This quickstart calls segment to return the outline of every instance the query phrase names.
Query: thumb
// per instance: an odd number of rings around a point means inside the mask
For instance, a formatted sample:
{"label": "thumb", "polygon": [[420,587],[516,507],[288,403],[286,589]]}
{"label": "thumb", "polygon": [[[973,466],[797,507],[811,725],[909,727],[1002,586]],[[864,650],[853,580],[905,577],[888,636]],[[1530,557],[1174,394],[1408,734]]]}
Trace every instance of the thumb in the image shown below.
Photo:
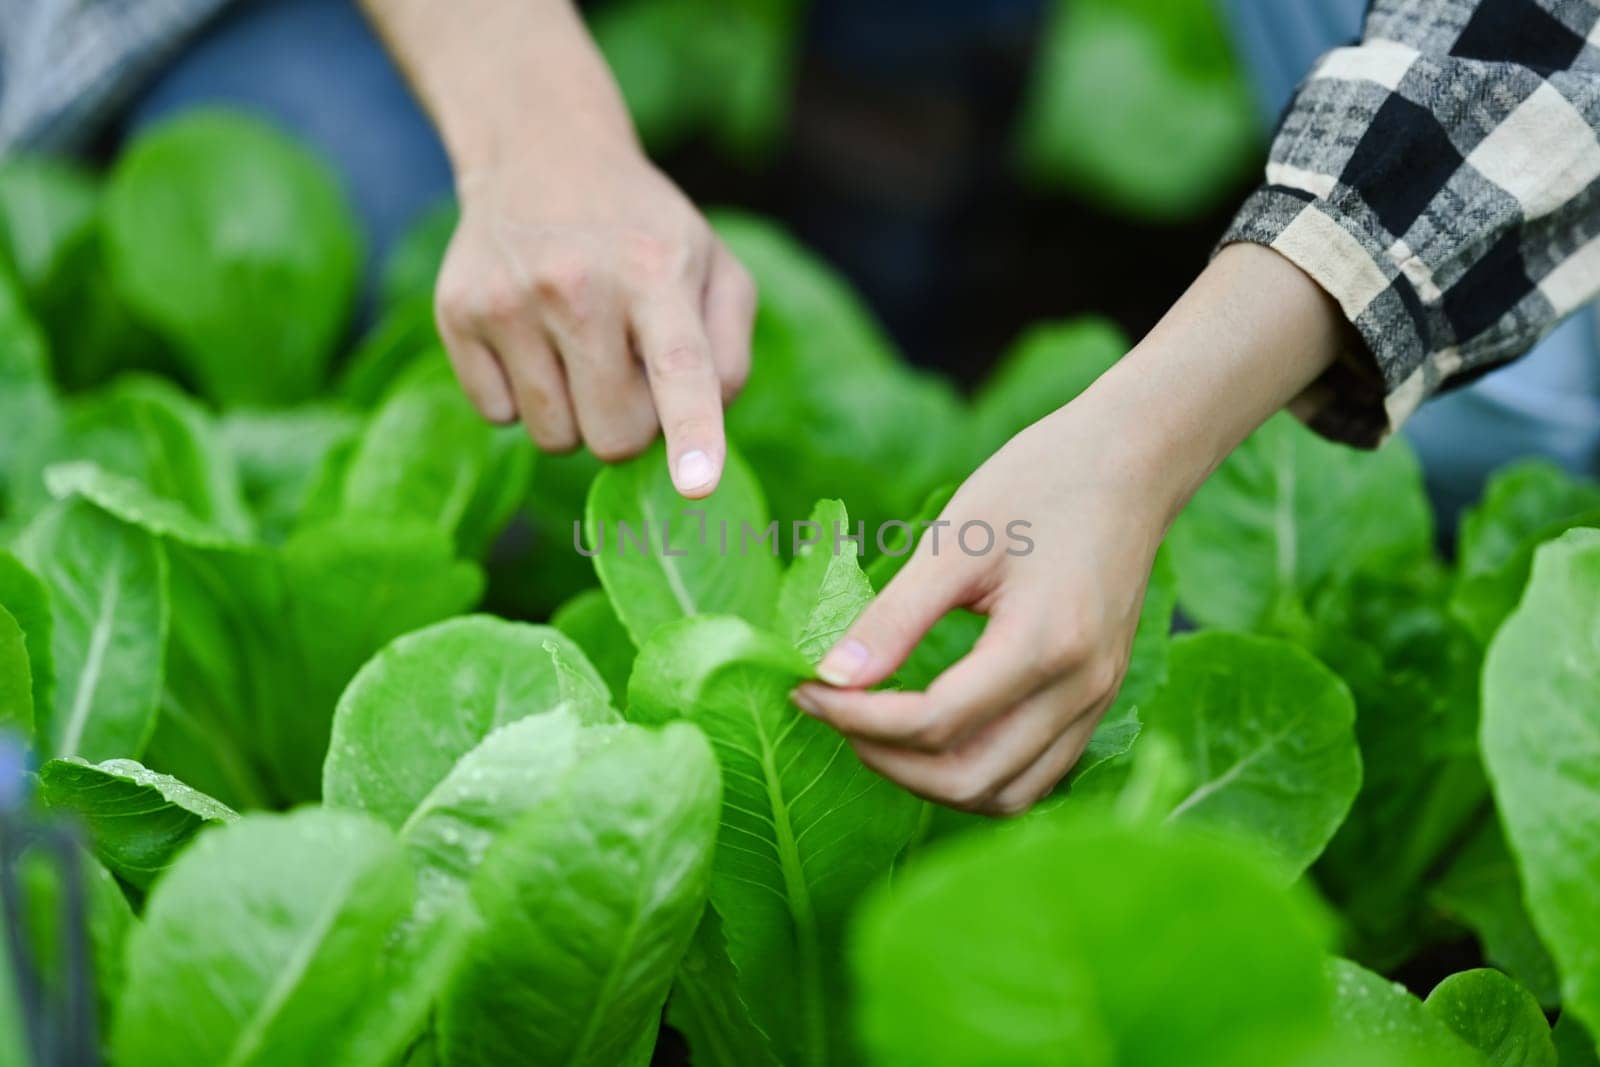
{"label": "thumb", "polygon": [[845,688],[865,688],[882,682],[899,667],[929,629],[949,611],[965,602],[967,585],[967,557],[945,558],[918,552],[874,600],[870,602],[838,642],[824,656],[817,666],[818,677],[829,685]]}

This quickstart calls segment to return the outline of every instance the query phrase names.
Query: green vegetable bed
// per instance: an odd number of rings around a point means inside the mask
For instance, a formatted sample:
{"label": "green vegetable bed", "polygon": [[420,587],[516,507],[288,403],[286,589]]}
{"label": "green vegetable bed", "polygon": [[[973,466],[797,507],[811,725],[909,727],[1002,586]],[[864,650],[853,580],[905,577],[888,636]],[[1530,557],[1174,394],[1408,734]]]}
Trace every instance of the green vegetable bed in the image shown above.
{"label": "green vegetable bed", "polygon": [[[752,216],[720,216],[719,230],[761,282],[754,376],[729,418],[734,451],[719,492],[694,507],[673,494],[660,450],[603,471],[588,457],[537,457],[520,431],[481,424],[453,383],[426,312],[446,216],[426,221],[387,274],[378,324],[345,352],[358,253],[349,212],[318,163],[255,122],[211,113],[152,130],[102,177],[26,159],[0,166],[0,727],[32,752],[29,822],[67,820],[81,832],[75,878],[44,843],[9,831],[0,960],[32,959],[37,975],[0,966],[0,1066],[25,1064],[45,1025],[22,990],[63,996],[74,978],[62,922],[83,919],[99,1048],[114,1065],[647,1064],[685,1043],[695,1065],[1593,1065],[1600,1022],[1600,488],[1534,462],[1503,471],[1464,522],[1456,560],[1439,559],[1417,463],[1400,442],[1366,455],[1320,441],[1283,416],[1262,427],[1203,488],[1159,555],[1125,688],[1075,773],[1030,816],[995,824],[933,809],[865,769],[839,734],[793,708],[787,694],[894,570],[900,544],[851,554],[722,550],[717,531],[929,517],[991,448],[1079,391],[1126,348],[1114,327],[1088,320],[1031,328],[972,398],[905,365],[849,288],[778,229]],[[896,681],[918,687],[970,648],[977,620],[958,613],[935,629]],[[617,543],[621,523],[646,533],[656,552]]]}

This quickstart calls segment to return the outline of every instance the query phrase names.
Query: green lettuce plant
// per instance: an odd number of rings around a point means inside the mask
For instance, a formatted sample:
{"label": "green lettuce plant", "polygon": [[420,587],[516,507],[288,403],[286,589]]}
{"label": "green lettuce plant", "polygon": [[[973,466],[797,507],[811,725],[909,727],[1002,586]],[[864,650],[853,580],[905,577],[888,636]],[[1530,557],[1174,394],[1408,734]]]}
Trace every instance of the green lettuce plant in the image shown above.
{"label": "green lettuce plant", "polygon": [[[1440,555],[1415,460],[1398,443],[1370,456],[1325,443],[1284,417],[1261,428],[1201,491],[1158,555],[1122,690],[1074,772],[1033,814],[1001,824],[933,807],[867,770],[842,736],[793,707],[787,695],[901,565],[915,533],[873,538],[879,520],[932,521],[986,450],[1088,388],[1124,343],[1093,319],[1028,330],[972,399],[904,364],[849,286],[774,225],[743,215],[718,220],[762,284],[753,378],[731,415],[728,475],[711,499],[689,504],[671,491],[661,450],[604,470],[588,455],[535,458],[519,431],[482,426],[451,381],[425,307],[448,212],[431,217],[387,272],[379,322],[336,380],[328,376],[338,284],[310,292],[314,269],[257,227],[273,211],[304,248],[330,238],[326,173],[266,146],[256,128],[213,120],[158,132],[118,163],[106,194],[65,178],[36,243],[18,242],[19,195],[50,169],[0,174],[0,734],[28,750],[27,812],[2,841],[0,1063],[20,1062],[33,1032],[11,950],[37,960],[37,989],[93,1003],[99,1024],[85,1037],[112,1064],[647,1064],[681,1034],[693,1063],[731,1067],[900,1063],[1532,1065],[1595,1063],[1595,870],[1599,487],[1544,463],[1508,467],[1463,521],[1455,559]],[[131,305],[176,347],[207,399],[119,358],[83,363],[50,301],[92,243],[106,242],[138,198],[164,196],[151,175],[238,143],[260,173],[212,158],[185,178],[237,196],[243,240],[286,269],[239,283],[214,212],[188,232],[197,295],[251,295],[252,307]],[[922,689],[973,646],[984,619],[962,610],[938,623],[888,685]],[[285,336],[295,386],[241,360],[243,334],[303,299],[316,304]],[[866,523],[862,556],[830,535]],[[824,536],[791,545],[796,519]]]}

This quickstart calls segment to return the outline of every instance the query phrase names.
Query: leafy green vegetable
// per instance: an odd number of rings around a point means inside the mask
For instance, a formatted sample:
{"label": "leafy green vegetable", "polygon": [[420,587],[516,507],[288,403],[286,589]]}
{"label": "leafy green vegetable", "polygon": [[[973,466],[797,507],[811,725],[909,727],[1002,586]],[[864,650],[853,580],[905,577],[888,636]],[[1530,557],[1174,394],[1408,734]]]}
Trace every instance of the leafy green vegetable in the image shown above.
{"label": "leafy green vegetable", "polygon": [[[7,1067],[28,1067],[32,1055],[29,1044],[29,1021],[20,1002],[13,967],[0,967],[0,1065]],[[0,954],[8,959],[12,958],[12,947],[5,927],[0,925]]]}
{"label": "leafy green vegetable", "polygon": [[1353,734],[1354,708],[1348,691],[1339,679],[1302,650],[1279,640],[1211,631],[1174,640],[1167,684],[1140,708],[1145,730],[1171,738],[1189,770],[1189,788],[1168,815],[1168,820],[1241,834],[1262,847],[1290,878],[1298,876],[1323,849],[1346,814],[1361,782],[1361,763]]}
{"label": "leafy green vegetable", "polygon": [[0,259],[31,294],[37,294],[70,270],[72,258],[95,240],[99,190],[96,177],[78,166],[59,160],[33,157],[10,157],[0,167]]}
{"label": "leafy green vegetable", "polygon": [[558,788],[585,748],[582,721],[561,707],[525,717],[494,729],[476,746],[463,755],[407,816],[399,828],[418,868],[420,894],[426,914],[454,906],[466,896],[469,880],[499,833]]}
{"label": "leafy green vegetable", "polygon": [[1522,603],[1501,628],[1490,647],[1484,669],[1482,743],[1489,774],[1509,842],[1523,877],[1527,907],[1561,974],[1564,1005],[1592,1028],[1600,1024],[1600,959],[1593,950],[1600,941],[1600,913],[1594,906],[1594,887],[1600,874],[1600,701],[1600,656],[1595,656],[1600,617],[1600,531],[1573,531],[1538,551]]}
{"label": "leafy green vegetable", "polygon": [[446,249],[459,219],[459,208],[452,197],[428,209],[413,221],[402,238],[391,251],[383,266],[380,288],[382,304],[391,308],[407,301],[421,297],[431,301],[435,281]]}
{"label": "leafy green vegetable", "polygon": [[54,497],[63,500],[80,497],[127,525],[141,529],[157,537],[205,548],[242,551],[252,547],[249,541],[205,520],[197,518],[179,502],[159,495],[143,482],[135,478],[109,471],[92,461],[76,461],[52,465],[45,472],[45,486]]}
{"label": "leafy green vegetable", "polygon": [[184,363],[210,398],[227,405],[280,404],[307,398],[321,382],[352,305],[360,248],[355,224],[331,174],[302,147],[258,120],[219,112],[195,111],[142,133],[116,163],[105,196],[105,234],[115,283],[133,307],[177,346]]}
{"label": "leafy green vegetable", "polygon": [[1168,552],[1163,550],[1157,555],[1146,590],[1143,607],[1135,634],[1128,668],[1117,696],[1073,770],[1071,780],[1128,751],[1141,730],[1141,708],[1156,696],[1168,680],[1171,638],[1176,598],[1176,579]]}
{"label": "leafy green vegetable", "polygon": [[860,990],[859,1031],[873,1064],[1063,1063],[1106,1064],[1229,1064],[1283,1062],[1322,1034],[1326,997],[1319,965],[1327,927],[1306,898],[1286,892],[1256,858],[1231,843],[1171,830],[1120,826],[1098,812],[1042,815],[1003,832],[969,835],[911,862],[901,876],[868,899],[855,923],[851,959]]}
{"label": "leafy green vegetable", "polygon": [[165,557],[160,544],[144,531],[120,522],[87,503],[68,500],[52,507],[29,526],[21,547],[24,558],[48,588],[53,609],[52,653],[56,685],[53,705],[35,710],[40,749],[56,756],[82,756],[92,760],[141,755],[152,733],[161,685],[169,613]]}
{"label": "leafy green vegetable", "polygon": [[1351,686],[1357,705],[1356,729],[1363,762],[1363,790],[1317,868],[1318,881],[1349,918],[1352,936],[1346,950],[1370,965],[1393,966],[1408,956],[1426,935],[1424,886],[1480,813],[1488,793],[1476,744],[1481,651],[1473,637],[1448,614],[1449,581],[1439,568],[1420,568],[1404,575],[1361,575],[1323,591],[1313,604],[1314,628],[1310,647]]}
{"label": "leafy green vegetable", "polygon": [[1059,184],[1125,214],[1162,221],[1184,219],[1208,209],[1237,185],[1255,162],[1261,133],[1248,82],[1234,59],[1219,13],[1203,0],[1058,0],[1036,66],[1021,125],[1021,155],[1026,173],[1037,182]]}
{"label": "leafy green vegetable", "polygon": [[1492,969],[1476,969],[1455,974],[1438,983],[1424,1004],[1464,1041],[1479,1051],[1493,1067],[1556,1067],[1557,1060],[1549,1026],[1536,999],[1513,980]]}
{"label": "leafy green vegetable", "polygon": [[236,458],[241,489],[263,539],[271,543],[280,543],[296,525],[329,456],[340,447],[354,442],[362,422],[358,416],[330,405],[309,405],[280,411],[234,411],[221,419],[220,430],[224,450]]}
{"label": "leafy green vegetable", "polygon": [[614,703],[619,706],[625,703],[629,675],[637,652],[632,640],[603,590],[593,589],[579,594],[558,608],[551,618],[551,624],[577,644],[604,680]]}
{"label": "leafy green vegetable", "polygon": [[191,788],[175,778],[149,770],[134,760],[114,759],[95,764],[76,758],[50,760],[40,768],[39,800],[47,807],[74,814],[85,823],[97,854],[110,870],[138,889],[148,889],[155,877],[168,867],[177,853],[206,822],[231,822],[238,816],[227,806]]}
{"label": "leafy green vegetable", "polygon": [[509,559],[502,556],[493,570],[494,586],[503,603],[508,603],[514,614],[542,617],[579,593],[595,588],[598,579],[592,559],[580,553],[588,490],[603,467],[587,450],[581,450],[564,456],[542,456],[520,518],[529,536],[523,552]]}
{"label": "leafy green vegetable", "polygon": [[616,611],[636,644],[641,645],[660,625],[697,614],[729,613],[762,625],[771,619],[779,568],[769,541],[767,511],[753,473],[730,451],[720,486],[708,499],[691,502],[679,497],[670,480],[663,447],[659,444],[641,457],[603,470],[590,489],[584,529],[595,567]]}
{"label": "leafy green vegetable", "polygon": [[630,113],[646,144],[654,150],[665,150],[697,132],[708,131],[722,148],[740,160],[756,160],[772,152],[787,120],[792,62],[805,4],[803,0],[622,0],[602,8],[593,20],[593,31],[623,92]]}
{"label": "leafy green vegetable", "polygon": [[972,416],[975,426],[973,465],[980,463],[1017,433],[1077,397],[1128,350],[1128,340],[1120,329],[1107,319],[1088,317],[1033,325],[1016,340],[974,396]]}
{"label": "leafy green vegetable", "polygon": [[[119,1064],[213,1063],[218,1064],[378,1064],[399,1053],[411,1027],[400,1028],[402,1040],[380,1057],[350,1054],[367,1035],[352,1025],[372,1002],[388,998],[395,990],[370,982],[388,944],[409,913],[415,889],[401,845],[385,827],[363,815],[308,809],[287,815],[250,815],[228,826],[204,832],[154,888],[142,923],[128,943],[128,977],[112,1037]],[[449,972],[419,975],[437,989]]]}
{"label": "leafy green vegetable", "polygon": [[1396,571],[1415,565],[1431,551],[1431,521],[1415,457],[1401,442],[1392,442],[1375,453],[1364,453],[1316,437],[1285,413],[1269,421],[1230,456],[1199,491],[1174,525],[1168,542],[1178,574],[1178,602],[1185,612],[1204,625],[1300,634],[1305,628],[1305,604],[1320,587],[1363,571]]}
{"label": "leafy green vegetable", "polygon": [[8,428],[0,443],[0,517],[17,522],[17,496],[27,497],[33,488],[26,480],[33,472],[27,467],[43,441],[53,440],[61,414],[49,378],[46,340],[27,313],[11,278],[0,270],[0,424]]}
{"label": "leafy green vegetable", "polygon": [[1468,839],[1431,889],[1431,900],[1444,913],[1468,926],[1476,934],[1487,960],[1506,971],[1531,991],[1541,1004],[1552,1007],[1560,1003],[1559,980],[1555,966],[1533,926],[1523,902],[1522,883],[1497,819],[1490,818]]}
{"label": "leafy green vegetable", "polygon": [[685,717],[706,731],[722,766],[724,789],[721,827],[711,893],[744,1001],[782,1063],[817,1064],[850,1058],[839,947],[851,903],[873,880],[887,872],[915,828],[921,804],[860,764],[840,734],[795,710],[786,695],[810,670],[807,659],[787,644],[737,618],[709,616],[686,619],[660,627],[641,650],[630,687],[629,717],[648,724]]}
{"label": "leafy green vegetable", "polygon": [[727,945],[715,907],[707,906],[681,963],[668,1004],[668,1020],[687,1038],[696,1065],[711,1067],[779,1067],[765,1034],[751,1020],[749,1008],[739,988],[739,979],[727,954]]}
{"label": "leafy green vegetable", "polygon": [[304,687],[311,713],[286,722],[275,743],[284,765],[297,770],[293,796],[314,797],[331,712],[347,682],[374,652],[398,636],[470,608],[481,596],[482,574],[473,564],[454,560],[451,546],[438,531],[397,521],[380,528],[352,519],[298,533],[283,546],[282,565],[288,596],[287,624],[304,656]]}
{"label": "leafy green vegetable", "polygon": [[378,409],[354,448],[343,476],[341,512],[379,522],[399,517],[431,522],[455,538],[465,556],[480,555],[514,511],[525,490],[532,465],[532,448],[521,428],[495,428],[480,418],[455,382],[423,381],[396,391]]}
{"label": "leafy green vegetable", "polygon": [[[103,392],[78,400],[68,407],[60,430],[32,460],[40,469],[67,461],[89,461],[110,472],[135,480],[155,495],[178,506],[193,517],[239,537],[250,537],[254,527],[246,509],[233,456],[224,446],[211,416],[194,400],[160,378],[123,378]],[[18,506],[26,510],[38,510],[48,498],[42,482],[29,494],[19,494]]]}
{"label": "leafy green vegetable", "polygon": [[374,408],[420,363],[446,360],[435,322],[431,283],[426,291],[388,308],[367,332],[349,357],[335,388],[341,400],[363,410]]}
{"label": "leafy green vegetable", "polygon": [[848,628],[874,591],[856,559],[860,546],[841,540],[851,536],[849,518],[841,501],[819,501],[809,518],[816,541],[802,547],[780,583],[775,624],[792,645],[812,662],[816,662]]}
{"label": "leafy green vegetable", "polygon": [[[908,368],[859,298],[820,260],[766,221],[728,214],[716,225],[761,285],[749,388],[729,413],[729,473],[711,502],[687,503],[672,490],[660,451],[612,469],[585,453],[539,460],[521,430],[485,426],[459,391],[433,322],[430,289],[455,218],[448,206],[424,218],[384,270],[377,321],[328,379],[355,285],[355,231],[329,172],[257,121],[201,113],[149,132],[109,177],[26,158],[0,161],[0,537],[0,667],[0,728],[33,736],[0,748],[0,931],[39,959],[44,994],[96,1008],[105,1062],[429,1067],[500,1062],[650,1063],[664,1013],[699,1063],[720,1067],[878,1063],[1278,1064],[1311,1067],[1596,1063],[1600,767],[1600,485],[1535,461],[1505,469],[1462,525],[1458,566],[1438,556],[1416,466],[1402,446],[1368,456],[1327,444],[1282,417],[1248,441],[1203,490],[1156,559],[1122,689],[1064,787],[1027,818],[999,823],[927,804],[867,770],[841,735],[788,700],[986,453],[1085,390],[1126,345],[1106,322],[1086,318],[1027,330],[968,404],[945,379]],[[1185,148],[1236,118],[1238,77],[1203,0],[1063,0],[1048,57],[1083,61],[1042,75],[1037,116],[1061,113],[1075,187],[1134,170],[1105,202],[1172,218],[1216,196],[1236,141]],[[594,14],[647,137],[702,134],[752,152],[776,123],[803,0],[622,0]],[[964,609],[940,620],[887,685],[921,689],[973,647],[985,619]],[[1322,956],[1333,928],[1342,954],[1417,983],[1478,946],[1500,973],[1473,969],[1440,982],[1426,1006],[1375,973]],[[0,1064],[29,1055],[16,1036],[49,1015],[0,968]],[[1109,150],[1105,130],[1142,110],[1156,116]],[[481,599],[496,611],[553,625],[457,616]],[[1292,883],[1304,872],[1337,916],[1331,921]],[[167,347],[211,403],[174,383]],[[1076,92],[1109,71],[1116,100]]]}
{"label": "leafy green vegetable", "polygon": [[112,284],[100,232],[100,178],[65,160],[12,155],[0,167],[0,267],[8,266],[18,281],[32,312],[51,337],[54,378],[69,389],[86,389],[130,368],[171,369],[158,342],[135,318]]}
{"label": "leafy green vegetable", "polygon": [[1527,585],[1535,555],[1542,545],[1558,538],[1570,530],[1600,527],[1600,510],[1592,510],[1554,518],[1523,537],[1512,551],[1496,564],[1462,576],[1452,598],[1450,610],[1487,646],[1501,625],[1517,606]]}
{"label": "leafy green vegetable", "polygon": [[583,722],[603,722],[616,719],[610,707],[566,701],[552,648],[603,692],[605,685],[572,642],[553,628],[513,623],[482,616],[450,620],[398,639],[359,670],[340,699],[323,777],[322,795],[328,804],[365,809],[398,829],[460,760],[494,730],[529,715],[564,707]]}
{"label": "leafy green vegetable", "polygon": [[682,723],[657,732],[628,727],[572,769],[558,788],[513,825],[490,850],[472,881],[472,893],[486,926],[441,1003],[440,1046],[446,1064],[500,1064],[528,1059],[579,1065],[648,1064],[668,987],[703,910],[711,872],[720,794],[717,764],[701,732]]}
{"label": "leafy green vegetable", "polygon": [[1552,1030],[1552,1039],[1557,1051],[1559,1067],[1593,1067],[1600,1062],[1600,1052],[1595,1041],[1572,1013],[1563,1012]]}
{"label": "leafy green vegetable", "polygon": [[34,715],[52,706],[54,694],[54,664],[52,650],[53,620],[48,591],[42,582],[10,552],[0,550],[0,603],[22,632],[31,683],[30,730]]}
{"label": "leafy green vegetable", "polygon": [[234,806],[261,806],[276,797],[302,801],[316,797],[334,707],[347,681],[370,655],[399,634],[467,609],[480,596],[482,578],[476,566],[457,560],[444,532],[398,520],[379,531],[351,517],[303,529],[277,550],[233,538],[129,480],[118,478],[87,464],[51,470],[52,490],[76,494],[163,539],[170,567],[174,625],[161,716],[151,749],[152,761],[196,788]]}
{"label": "leafy green vegetable", "polygon": [[1462,514],[1458,538],[1457,557],[1461,573],[1469,576],[1495,570],[1519,551],[1527,539],[1560,520],[1600,510],[1600,484],[1576,478],[1547,460],[1529,459],[1506,466],[1491,476],[1480,502]]}
{"label": "leafy green vegetable", "polygon": [[33,682],[24,632],[10,613],[0,604],[0,731],[8,731],[25,739],[31,738],[34,726]]}
{"label": "leafy green vegetable", "polygon": [[1364,1049],[1380,1054],[1386,1052],[1396,1055],[1396,1062],[1413,1067],[1482,1067],[1488,1062],[1476,1049],[1462,1040],[1435,1012],[1429,1010],[1402,986],[1346,960],[1334,959],[1327,966],[1334,988],[1335,1020],[1339,1028],[1356,1035]]}

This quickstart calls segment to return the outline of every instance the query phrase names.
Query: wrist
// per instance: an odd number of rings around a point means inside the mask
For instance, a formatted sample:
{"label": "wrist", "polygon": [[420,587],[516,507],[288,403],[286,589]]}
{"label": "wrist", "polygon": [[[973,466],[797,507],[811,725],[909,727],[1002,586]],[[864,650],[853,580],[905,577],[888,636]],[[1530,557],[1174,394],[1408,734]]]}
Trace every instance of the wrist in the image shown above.
{"label": "wrist", "polygon": [[1260,245],[1233,245],[1223,250],[1147,337],[1060,414],[1077,413],[1076,417],[1096,427],[1113,463],[1122,470],[1164,530],[1211,473],[1242,440],[1312,384],[1345,349],[1361,344],[1331,297],[1285,257]]}
{"label": "wrist", "polygon": [[570,0],[460,0],[447,6],[428,0],[363,0],[367,13],[403,69],[440,134],[460,184],[465,177],[535,165],[548,166],[552,156],[590,150],[601,155],[640,151],[631,120],[613,77]]}

